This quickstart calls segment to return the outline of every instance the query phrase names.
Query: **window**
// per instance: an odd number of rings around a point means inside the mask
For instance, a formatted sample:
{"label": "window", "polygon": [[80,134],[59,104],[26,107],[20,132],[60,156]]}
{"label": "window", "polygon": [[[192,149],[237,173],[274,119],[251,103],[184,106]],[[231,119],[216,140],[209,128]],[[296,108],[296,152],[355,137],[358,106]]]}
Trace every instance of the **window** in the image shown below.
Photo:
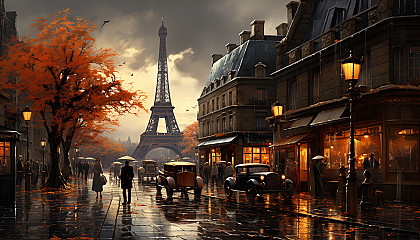
{"label": "window", "polygon": [[[378,161],[382,164],[381,153],[381,136],[380,127],[371,127],[369,128],[361,128],[355,129],[355,152],[356,164],[355,162],[356,169],[363,169],[363,162],[365,158],[369,156],[373,152]],[[332,169],[338,169],[342,166],[348,166],[349,150],[349,131],[344,131],[342,132],[337,132],[333,134],[326,134],[324,140],[324,155],[326,158],[327,164],[327,168]]]}
{"label": "window", "polygon": [[0,142],[0,175],[10,175],[11,173],[11,166],[10,153],[11,155],[10,148],[10,142]]}
{"label": "window", "polygon": [[404,55],[403,48],[395,48],[393,54],[394,52],[394,79],[396,84],[400,84],[404,82]]}
{"label": "window", "polygon": [[229,97],[228,102],[229,100],[229,105],[232,105],[233,104],[232,97],[232,91],[229,91]]}
{"label": "window", "polygon": [[232,116],[229,116],[228,130],[231,131],[233,130],[233,120]]}
{"label": "window", "polygon": [[419,80],[420,76],[420,46],[412,46],[409,48],[408,59],[408,65],[409,63],[408,70],[408,79],[410,84],[416,84],[420,82]]}
{"label": "window", "polygon": [[416,85],[420,83],[420,46],[411,46],[407,48],[401,47],[397,47],[393,49],[394,73],[394,80],[396,84],[407,84]]}
{"label": "window", "polygon": [[267,130],[267,122],[265,121],[265,117],[263,116],[257,116],[256,119],[256,130]]}
{"label": "window", "polygon": [[207,114],[206,113],[205,109],[206,111],[205,105],[204,103],[202,108],[203,110],[203,115]]}
{"label": "window", "polygon": [[216,133],[215,132],[214,121],[211,122],[211,129],[212,127],[211,131],[212,129],[212,134]]}
{"label": "window", "polygon": [[419,168],[419,131],[418,127],[401,127],[397,128],[389,128],[388,149],[388,171],[396,171],[400,170],[404,172],[418,172]]}
{"label": "window", "polygon": [[216,100],[216,110],[219,110],[219,97],[217,97]]}
{"label": "window", "polygon": [[288,100],[289,109],[296,109],[297,107],[297,84],[296,80],[293,80],[289,82]]}
{"label": "window", "polygon": [[221,161],[221,154],[220,147],[216,147],[218,148],[212,148],[211,151],[211,161],[213,164]]}
{"label": "window", "polygon": [[210,127],[211,129],[210,125],[211,127],[210,122],[208,122],[207,125],[207,135],[210,135],[211,134],[211,130]]}
{"label": "window", "polygon": [[220,132],[220,128],[219,119],[217,119],[216,123],[217,125],[217,129],[216,127],[218,134]]}
{"label": "window", "polygon": [[312,93],[312,103],[318,103],[320,100],[320,72],[316,70],[316,71],[313,72],[312,77],[312,87],[311,85]]}
{"label": "window", "polygon": [[225,106],[225,94],[223,94],[222,97],[222,108],[226,107]]}
{"label": "window", "polygon": [[207,111],[206,113],[208,114],[210,110],[209,102],[207,102],[207,109],[206,107]]}
{"label": "window", "polygon": [[267,92],[265,88],[257,88],[256,91],[256,100],[258,101],[262,101],[266,100],[267,96]]}
{"label": "window", "polygon": [[215,103],[213,98],[212,103],[212,112],[214,112],[215,108],[214,103]]}
{"label": "window", "polygon": [[269,148],[267,147],[243,147],[243,163],[260,163],[271,164],[270,157]]}
{"label": "window", "polygon": [[222,118],[222,132],[225,132],[226,128],[226,118]]}
{"label": "window", "polygon": [[361,72],[359,78],[359,84],[367,86],[368,88],[372,88],[372,82],[370,74],[371,67],[370,65],[371,61],[370,56],[370,51],[367,51],[364,57],[362,65]]}

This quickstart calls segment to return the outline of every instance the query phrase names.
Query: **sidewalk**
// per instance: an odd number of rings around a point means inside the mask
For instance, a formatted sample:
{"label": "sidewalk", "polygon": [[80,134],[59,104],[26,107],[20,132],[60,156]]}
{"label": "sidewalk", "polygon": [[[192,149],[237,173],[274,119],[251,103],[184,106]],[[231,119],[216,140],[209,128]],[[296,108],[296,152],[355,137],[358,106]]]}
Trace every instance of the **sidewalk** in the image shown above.
{"label": "sidewalk", "polygon": [[[387,201],[380,207],[372,207],[371,211],[362,213],[359,204],[357,217],[349,217],[336,205],[335,200],[326,198],[322,199],[315,199],[308,193],[295,193],[291,202],[286,202],[282,199],[281,194],[267,194],[263,195],[263,199],[256,198],[253,205],[263,209],[275,209],[279,211],[288,212],[310,217],[315,218],[321,218],[336,222],[344,222],[354,225],[371,227],[411,234],[418,234],[420,238],[420,205],[410,205],[402,203],[396,203]],[[204,187],[202,192],[202,195],[213,198],[226,199],[223,187]],[[234,191],[232,198],[228,201],[233,201],[239,204],[250,204],[247,199],[244,191]]]}
{"label": "sidewalk", "polygon": [[110,182],[105,185],[102,199],[96,199],[96,193],[91,190],[92,184],[92,179],[89,179],[87,183],[83,179],[72,178],[69,183],[73,186],[73,190],[54,192],[49,192],[39,186],[33,186],[30,192],[24,192],[24,185],[17,186],[16,199],[16,209],[0,207],[0,239],[94,239],[98,237],[101,232],[102,227],[110,205],[115,201],[119,202],[119,193],[114,193],[115,189]]}

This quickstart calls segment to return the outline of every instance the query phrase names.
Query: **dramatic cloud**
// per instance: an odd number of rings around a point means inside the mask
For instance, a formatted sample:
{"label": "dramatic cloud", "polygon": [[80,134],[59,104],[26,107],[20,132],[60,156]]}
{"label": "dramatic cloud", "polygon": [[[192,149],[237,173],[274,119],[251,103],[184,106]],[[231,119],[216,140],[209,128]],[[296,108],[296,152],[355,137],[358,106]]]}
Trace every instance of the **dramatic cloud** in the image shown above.
{"label": "dramatic cloud", "polygon": [[[249,23],[255,19],[261,19],[266,21],[265,34],[275,34],[275,27],[286,20],[286,3],[290,1],[280,0],[214,0],[208,1],[186,0],[123,0],[119,1],[111,0],[5,0],[6,11],[18,11],[17,24],[19,36],[29,35],[28,28],[36,17],[45,17],[60,10],[70,8],[72,13],[94,22],[100,27],[104,20],[111,20],[95,33],[98,45],[102,47],[113,48],[119,55],[116,60],[122,78],[133,83],[135,87],[148,93],[149,98],[146,106],[153,106],[156,81],[159,40],[157,33],[161,23],[161,15],[165,16],[165,25],[168,29],[167,44],[170,86],[172,102],[175,107],[174,112],[181,129],[195,121],[197,115],[195,106],[210,69],[211,54],[216,53],[224,54],[226,50],[224,46],[227,43],[239,43],[238,33],[244,30],[250,30]],[[117,131],[111,134],[111,138],[125,140],[130,136],[133,141],[139,141],[139,135],[145,131],[149,118],[149,114],[143,113],[140,117],[129,116],[121,118],[121,124]]]}

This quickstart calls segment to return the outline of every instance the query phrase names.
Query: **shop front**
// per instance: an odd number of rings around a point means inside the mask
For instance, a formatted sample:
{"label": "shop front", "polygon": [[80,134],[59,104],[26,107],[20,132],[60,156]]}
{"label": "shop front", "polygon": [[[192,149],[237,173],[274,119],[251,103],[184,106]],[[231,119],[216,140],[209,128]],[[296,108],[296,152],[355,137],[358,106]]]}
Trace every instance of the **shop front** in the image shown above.
{"label": "shop front", "polygon": [[0,203],[1,206],[13,206],[15,203],[16,174],[16,142],[19,141],[19,133],[15,131],[2,130],[0,133],[0,159],[1,163],[0,168],[0,196],[1,194]]}

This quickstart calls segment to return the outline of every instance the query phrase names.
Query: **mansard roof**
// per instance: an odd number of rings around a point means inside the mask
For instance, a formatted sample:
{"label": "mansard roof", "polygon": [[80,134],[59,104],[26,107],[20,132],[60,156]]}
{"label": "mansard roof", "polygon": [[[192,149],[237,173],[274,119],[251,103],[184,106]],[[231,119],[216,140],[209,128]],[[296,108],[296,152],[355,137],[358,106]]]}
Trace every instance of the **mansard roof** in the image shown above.
{"label": "mansard roof", "polygon": [[205,87],[209,86],[211,83],[224,77],[227,78],[230,71],[234,71],[233,74],[232,79],[238,77],[247,77],[254,76],[254,66],[260,62],[261,62],[267,66],[267,73],[275,72],[275,65],[277,53],[275,47],[275,45],[279,43],[280,37],[277,36],[278,41],[268,40],[249,40],[239,46],[214,63],[210,71]]}
{"label": "mansard roof", "polygon": [[322,0],[317,2],[317,4],[313,13],[309,27],[307,33],[305,37],[304,42],[306,42],[317,37],[323,33],[326,32],[335,26],[346,20],[351,19],[355,15],[367,9],[368,7],[373,6],[377,4],[379,0],[370,0],[370,6],[368,5],[368,1],[364,0],[336,0],[332,1]]}

